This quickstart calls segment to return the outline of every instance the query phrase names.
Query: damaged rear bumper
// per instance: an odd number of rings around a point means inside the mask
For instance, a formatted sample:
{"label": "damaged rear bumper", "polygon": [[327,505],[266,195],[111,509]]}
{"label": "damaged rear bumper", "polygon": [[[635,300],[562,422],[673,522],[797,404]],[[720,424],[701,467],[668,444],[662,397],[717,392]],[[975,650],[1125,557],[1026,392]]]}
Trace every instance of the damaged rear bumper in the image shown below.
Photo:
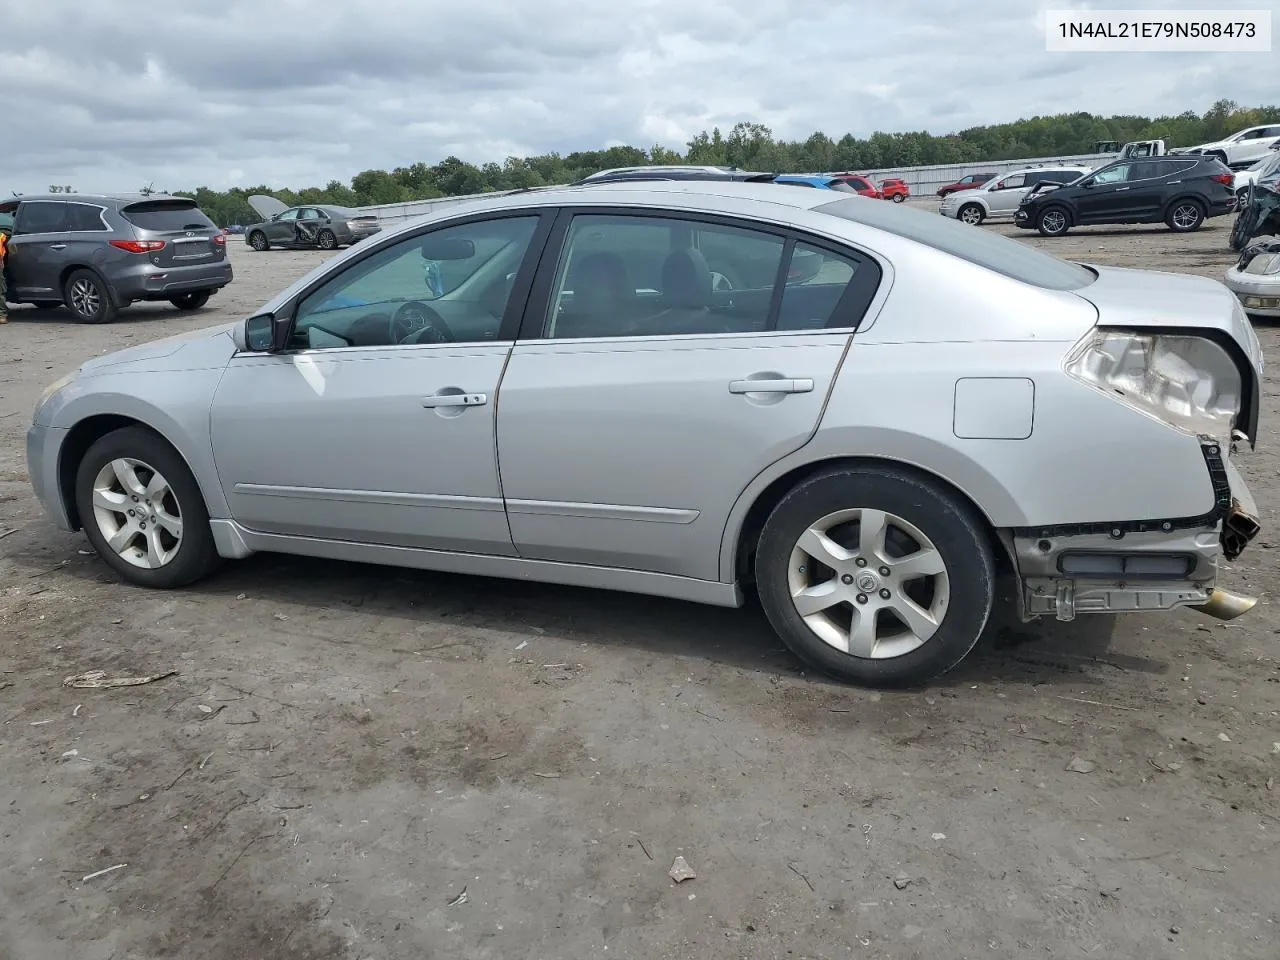
{"label": "damaged rear bumper", "polygon": [[1205,446],[1205,457],[1214,485],[1215,509],[1204,517],[1122,523],[1036,529],[1011,530],[1004,536],[1020,577],[1019,606],[1024,621],[1050,616],[1067,621],[1082,613],[1112,613],[1168,610],[1185,605],[1222,619],[1231,619],[1250,609],[1256,601],[1216,588],[1220,557],[1233,561],[1260,532],[1257,506],[1241,475],[1229,459],[1220,455],[1217,445]]}

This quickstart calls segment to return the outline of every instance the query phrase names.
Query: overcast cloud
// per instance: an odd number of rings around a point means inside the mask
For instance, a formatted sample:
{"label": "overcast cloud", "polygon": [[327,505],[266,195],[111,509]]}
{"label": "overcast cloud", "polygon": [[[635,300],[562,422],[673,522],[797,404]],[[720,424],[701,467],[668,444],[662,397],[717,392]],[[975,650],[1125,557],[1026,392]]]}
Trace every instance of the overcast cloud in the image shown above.
{"label": "overcast cloud", "polygon": [[[1222,97],[1250,106],[1275,101],[1276,54],[1047,54],[1040,11],[1048,7],[1203,9],[1217,2],[1169,0],[1087,4],[1036,0],[514,0],[231,0],[153,5],[126,0],[0,0],[0,95],[3,99],[0,195],[69,183],[81,191],[240,185],[303,186],[452,155],[478,163],[513,155],[660,143],[679,150],[699,130],[752,119],[784,138],[926,129],[936,134],[1038,114],[1076,111],[1151,115],[1205,109]],[[1275,8],[1264,0],[1234,0],[1230,7]]]}

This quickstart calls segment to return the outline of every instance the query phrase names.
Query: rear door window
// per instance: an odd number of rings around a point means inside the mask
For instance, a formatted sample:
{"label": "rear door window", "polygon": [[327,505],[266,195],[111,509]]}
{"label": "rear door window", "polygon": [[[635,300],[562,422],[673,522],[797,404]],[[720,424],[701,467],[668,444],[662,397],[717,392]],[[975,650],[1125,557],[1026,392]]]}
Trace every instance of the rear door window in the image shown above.
{"label": "rear door window", "polygon": [[123,217],[139,229],[158,232],[217,229],[213,223],[198,206],[187,202],[177,201],[145,201],[127,206],[120,211]]}
{"label": "rear door window", "polygon": [[26,201],[19,205],[14,228],[15,234],[37,234],[61,232],[67,229],[67,204],[57,201]]}

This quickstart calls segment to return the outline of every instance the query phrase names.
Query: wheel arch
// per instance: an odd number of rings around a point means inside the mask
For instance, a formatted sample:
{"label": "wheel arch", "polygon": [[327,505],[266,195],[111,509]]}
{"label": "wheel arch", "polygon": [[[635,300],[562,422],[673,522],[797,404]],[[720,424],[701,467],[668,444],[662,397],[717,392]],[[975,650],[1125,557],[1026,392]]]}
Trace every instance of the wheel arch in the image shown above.
{"label": "wheel arch", "polygon": [[1008,554],[998,535],[991,513],[972,494],[933,470],[902,460],[884,456],[847,456],[833,455],[796,464],[770,479],[763,475],[741,495],[728,520],[721,555],[721,579],[730,582],[748,583],[752,578],[752,560],[763,525],[774,508],[789,492],[806,479],[834,467],[875,467],[888,468],[912,474],[937,485],[971,509],[988,538],[997,564],[1008,563]]}
{"label": "wheel arch", "polygon": [[154,422],[136,415],[117,412],[99,412],[81,418],[70,427],[59,446],[57,456],[57,491],[71,528],[79,529],[84,525],[76,504],[75,484],[78,468],[89,448],[100,438],[119,429],[137,427],[152,433],[176,453],[191,472],[211,517],[226,515],[225,505],[216,481],[211,486],[202,476],[205,472],[195,463],[182,443],[175,442],[174,436],[181,432],[177,424],[167,425],[167,429],[157,427]]}
{"label": "wheel arch", "polygon": [[100,269],[90,263],[76,262],[63,267],[59,274],[59,283],[58,290],[62,297],[62,303],[66,303],[65,291],[67,282],[73,274],[81,270],[88,271],[96,276],[103,286],[114,305],[118,308],[124,307],[127,303],[121,299],[115,288],[107,279]]}
{"label": "wheel arch", "polygon": [[1171,213],[1175,206],[1185,201],[1190,201],[1195,203],[1201,210],[1203,215],[1207,220],[1208,210],[1208,205],[1202,197],[1194,192],[1190,191],[1180,193],[1176,194],[1173,198],[1166,202],[1162,211],[1162,218],[1167,218]]}

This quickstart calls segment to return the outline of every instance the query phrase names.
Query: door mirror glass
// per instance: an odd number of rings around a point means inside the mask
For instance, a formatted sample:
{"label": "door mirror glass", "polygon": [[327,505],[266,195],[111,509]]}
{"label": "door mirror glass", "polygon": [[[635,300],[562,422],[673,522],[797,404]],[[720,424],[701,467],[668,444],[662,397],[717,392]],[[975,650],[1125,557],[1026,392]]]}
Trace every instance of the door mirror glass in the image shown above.
{"label": "door mirror glass", "polygon": [[475,245],[473,241],[462,237],[433,234],[426,237],[420,243],[419,250],[422,258],[431,261],[456,261],[472,259],[475,255]]}
{"label": "door mirror glass", "polygon": [[288,317],[280,317],[275,314],[269,313],[254,316],[245,321],[243,331],[244,348],[250,352],[273,352],[285,349],[288,345],[289,330],[290,326]]}

